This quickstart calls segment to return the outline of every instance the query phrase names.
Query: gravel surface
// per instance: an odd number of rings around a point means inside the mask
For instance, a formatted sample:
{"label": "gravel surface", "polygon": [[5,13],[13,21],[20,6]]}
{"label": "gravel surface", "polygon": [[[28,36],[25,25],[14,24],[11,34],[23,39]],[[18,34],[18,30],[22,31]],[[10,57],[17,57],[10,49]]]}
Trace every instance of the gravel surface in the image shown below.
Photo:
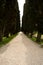
{"label": "gravel surface", "polygon": [[22,32],[18,32],[20,33],[15,37],[17,38],[15,38],[6,45],[1,48],[0,49],[0,65],[43,65],[43,48],[39,47],[41,46],[27,38]]}

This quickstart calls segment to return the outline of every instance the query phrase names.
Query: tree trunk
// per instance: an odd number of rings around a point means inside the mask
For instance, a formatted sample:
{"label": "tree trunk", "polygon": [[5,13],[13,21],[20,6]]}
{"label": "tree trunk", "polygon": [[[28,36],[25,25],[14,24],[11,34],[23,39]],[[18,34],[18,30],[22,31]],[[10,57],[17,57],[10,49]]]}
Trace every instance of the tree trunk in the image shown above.
{"label": "tree trunk", "polygon": [[0,30],[0,43],[2,40],[2,32]]}
{"label": "tree trunk", "polygon": [[39,32],[38,31],[37,40],[35,41],[40,42],[41,38],[41,33]]}
{"label": "tree trunk", "polygon": [[32,39],[33,33],[32,31],[30,36]]}

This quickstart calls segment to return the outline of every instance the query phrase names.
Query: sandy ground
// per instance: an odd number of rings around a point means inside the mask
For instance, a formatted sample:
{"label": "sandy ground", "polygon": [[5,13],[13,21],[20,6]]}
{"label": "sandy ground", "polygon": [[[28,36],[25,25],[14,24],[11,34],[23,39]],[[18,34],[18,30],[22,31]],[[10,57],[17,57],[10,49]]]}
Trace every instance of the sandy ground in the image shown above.
{"label": "sandy ground", "polygon": [[0,65],[43,65],[43,48],[39,47],[41,46],[37,44],[29,39],[21,32],[19,32],[18,36],[15,37],[17,38],[15,38],[6,45],[1,48],[0,49]]}

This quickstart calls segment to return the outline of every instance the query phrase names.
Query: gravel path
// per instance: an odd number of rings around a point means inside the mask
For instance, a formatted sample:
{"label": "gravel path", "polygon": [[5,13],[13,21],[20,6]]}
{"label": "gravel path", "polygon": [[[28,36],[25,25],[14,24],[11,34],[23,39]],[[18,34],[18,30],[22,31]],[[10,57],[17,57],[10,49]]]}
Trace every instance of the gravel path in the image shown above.
{"label": "gravel path", "polygon": [[10,42],[8,42],[10,43],[6,45],[1,48],[0,49],[0,65],[43,65],[43,48],[40,47],[40,46],[29,39],[21,32],[17,35],[19,36],[15,36],[17,37],[15,38]]}

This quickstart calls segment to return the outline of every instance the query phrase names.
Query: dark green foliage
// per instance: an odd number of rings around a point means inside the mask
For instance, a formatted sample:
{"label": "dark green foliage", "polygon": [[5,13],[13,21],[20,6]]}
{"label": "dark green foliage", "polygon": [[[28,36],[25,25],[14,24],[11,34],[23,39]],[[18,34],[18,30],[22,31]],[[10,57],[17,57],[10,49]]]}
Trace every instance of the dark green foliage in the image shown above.
{"label": "dark green foliage", "polygon": [[0,0],[0,39],[1,41],[3,36],[4,36],[8,37],[10,33],[11,35],[17,33],[20,29],[20,16],[19,12],[20,14],[18,4],[17,0]]}
{"label": "dark green foliage", "polygon": [[23,29],[24,33],[26,33],[30,34],[28,33],[32,34],[29,36],[33,37],[32,36],[34,32],[34,31],[38,31],[37,40],[38,41],[40,41],[41,35],[42,33],[43,35],[43,1],[41,0],[26,0],[26,2],[24,6],[24,13],[23,18],[23,22],[22,31]]}

